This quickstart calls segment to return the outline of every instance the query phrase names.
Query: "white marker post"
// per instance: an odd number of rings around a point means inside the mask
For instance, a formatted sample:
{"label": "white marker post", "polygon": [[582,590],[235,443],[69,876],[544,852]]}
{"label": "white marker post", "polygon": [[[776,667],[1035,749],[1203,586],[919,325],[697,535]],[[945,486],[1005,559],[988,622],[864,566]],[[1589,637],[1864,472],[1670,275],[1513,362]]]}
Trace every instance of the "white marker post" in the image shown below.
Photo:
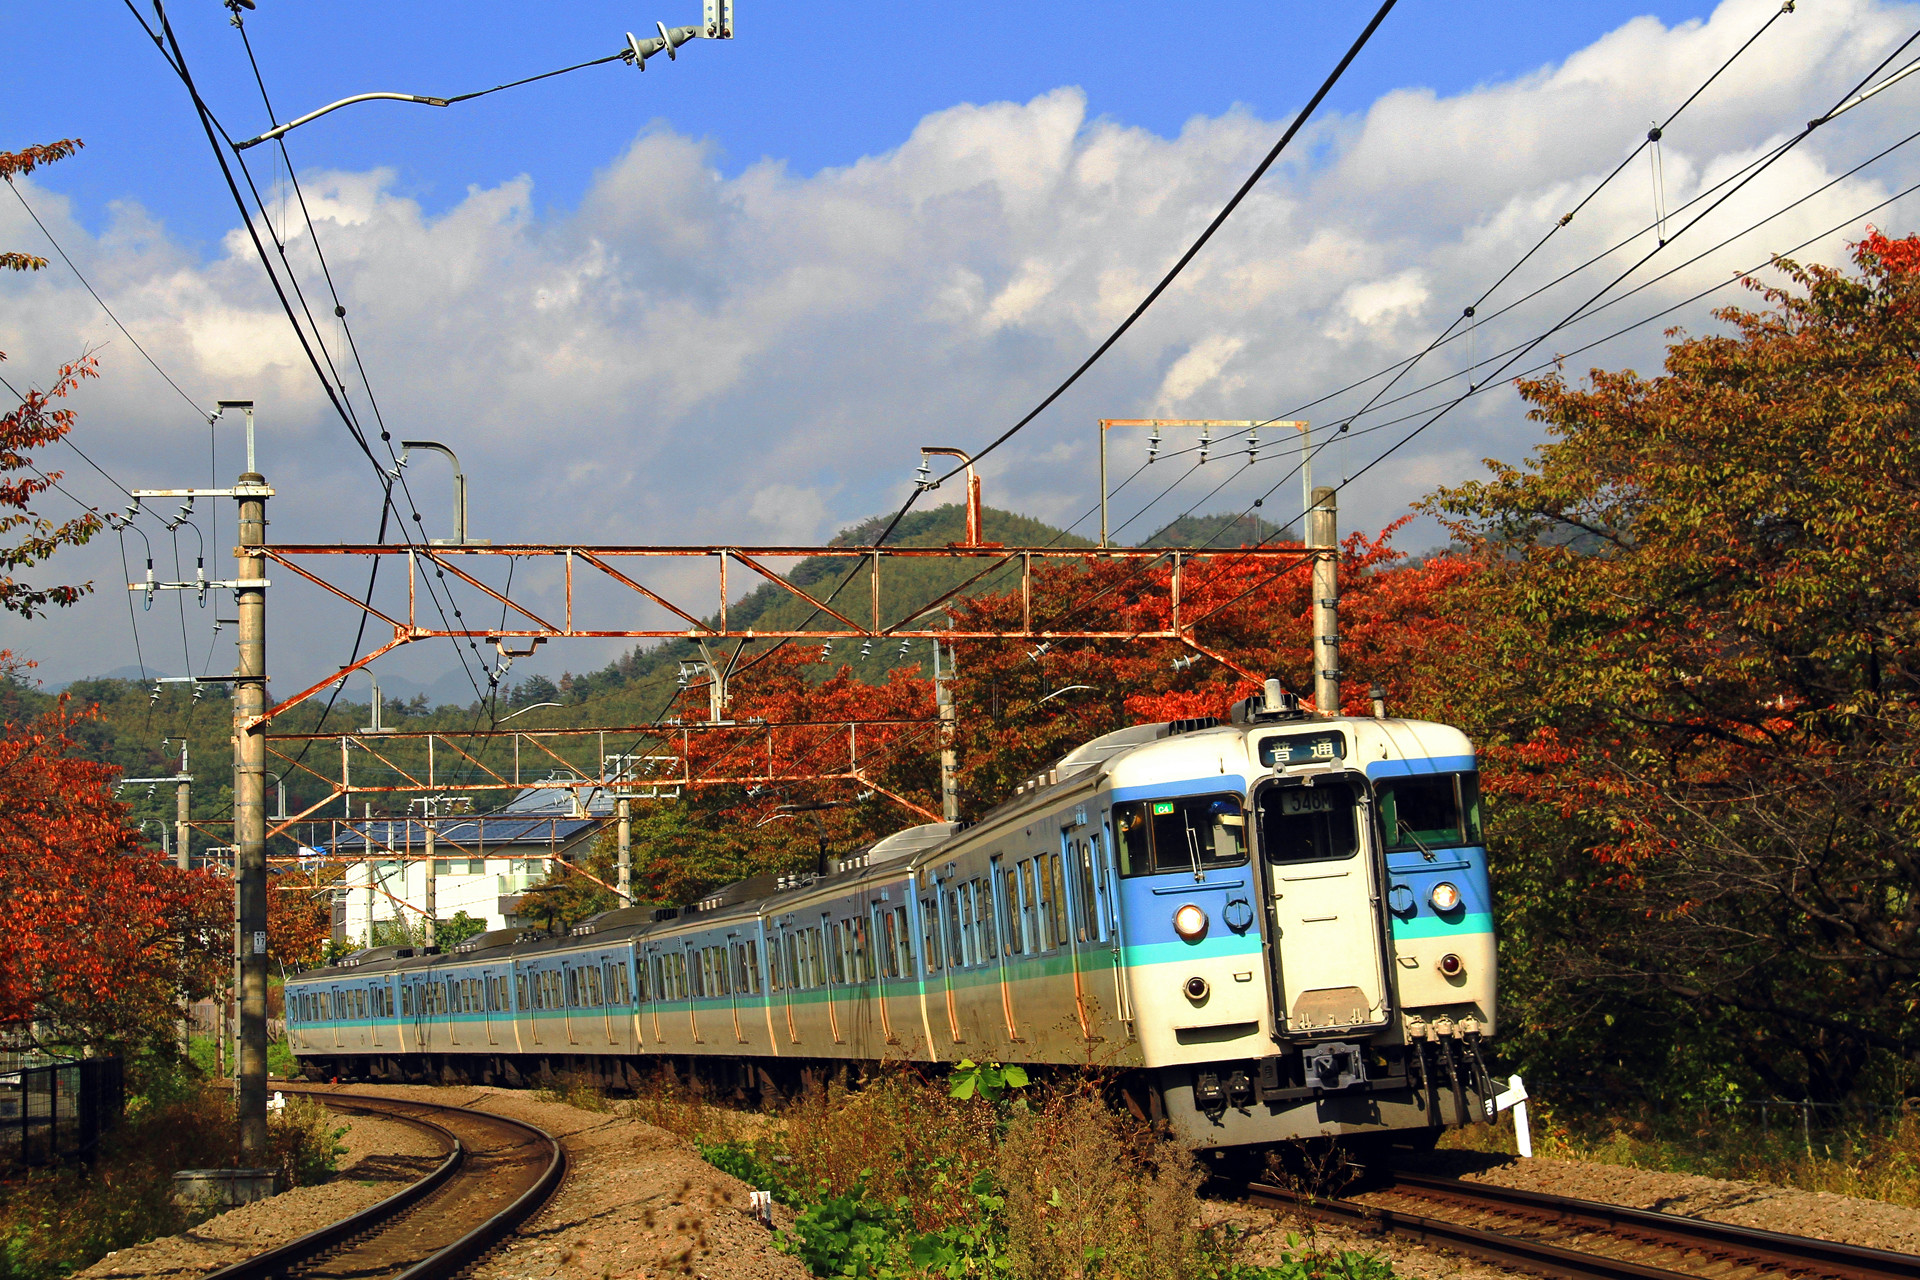
{"label": "white marker post", "polygon": [[1495,1111],[1512,1109],[1518,1154],[1531,1159],[1533,1152],[1527,1106],[1528,1095],[1522,1079],[1518,1074],[1509,1077],[1509,1089],[1496,1095],[1493,1100]]}

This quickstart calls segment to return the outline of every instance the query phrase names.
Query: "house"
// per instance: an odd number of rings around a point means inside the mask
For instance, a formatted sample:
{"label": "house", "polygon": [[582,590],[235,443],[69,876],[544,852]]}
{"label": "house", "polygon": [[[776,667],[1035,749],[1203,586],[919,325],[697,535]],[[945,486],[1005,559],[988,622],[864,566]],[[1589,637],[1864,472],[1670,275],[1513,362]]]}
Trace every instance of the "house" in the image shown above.
{"label": "house", "polygon": [[375,932],[419,936],[425,901],[427,836],[431,825],[434,837],[435,917],[444,922],[463,910],[490,930],[540,924],[525,891],[545,878],[553,862],[582,859],[614,812],[612,800],[597,790],[577,791],[572,779],[551,779],[523,790],[503,809],[488,813],[444,816],[370,817],[339,826],[336,839],[316,851],[323,859],[346,862],[342,888],[335,891],[332,934],[337,943],[366,946],[393,939],[371,939]]}

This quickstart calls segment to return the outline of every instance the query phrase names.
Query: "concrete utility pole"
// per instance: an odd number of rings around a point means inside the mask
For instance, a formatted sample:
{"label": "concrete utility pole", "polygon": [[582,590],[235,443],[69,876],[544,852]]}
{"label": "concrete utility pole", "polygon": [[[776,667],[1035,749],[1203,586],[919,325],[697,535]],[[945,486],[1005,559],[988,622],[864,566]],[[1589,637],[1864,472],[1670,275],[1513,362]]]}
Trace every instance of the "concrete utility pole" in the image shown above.
{"label": "concrete utility pole", "polygon": [[623,795],[617,799],[617,894],[623,906],[631,906],[633,901],[631,887],[631,799]]}
{"label": "concrete utility pole", "polygon": [[[239,1029],[236,1071],[240,1158],[243,1164],[264,1165],[268,1160],[267,1127],[267,887],[265,845],[265,725],[260,719],[266,708],[266,613],[263,547],[265,543],[265,480],[253,467],[252,432],[248,431],[248,471],[238,479],[239,536],[235,587],[238,623],[238,658],[234,688],[234,759],[233,806],[237,907]],[[251,426],[251,404],[246,407]]]}
{"label": "concrete utility pole", "polygon": [[940,728],[940,770],[943,820],[951,824],[959,820],[956,782],[955,780],[956,760],[955,738],[957,730],[957,712],[951,692],[941,674],[939,643],[936,639],[934,653],[936,699]]}
{"label": "concrete utility pole", "polygon": [[1313,490],[1308,520],[1308,545],[1313,554],[1312,584],[1314,695],[1316,710],[1323,715],[1338,715],[1341,711],[1338,620],[1338,550],[1336,489],[1322,486]]}
{"label": "concrete utility pole", "polygon": [[189,827],[190,817],[190,789],[191,779],[188,766],[188,743],[184,737],[181,741],[181,756],[176,791],[177,796],[175,830],[175,847],[176,865],[181,871],[190,869]]}
{"label": "concrete utility pole", "polygon": [[433,815],[430,801],[429,815],[423,819],[425,847],[424,927],[424,945],[431,948],[437,945],[436,929],[437,913],[437,875],[436,852],[437,823]]}

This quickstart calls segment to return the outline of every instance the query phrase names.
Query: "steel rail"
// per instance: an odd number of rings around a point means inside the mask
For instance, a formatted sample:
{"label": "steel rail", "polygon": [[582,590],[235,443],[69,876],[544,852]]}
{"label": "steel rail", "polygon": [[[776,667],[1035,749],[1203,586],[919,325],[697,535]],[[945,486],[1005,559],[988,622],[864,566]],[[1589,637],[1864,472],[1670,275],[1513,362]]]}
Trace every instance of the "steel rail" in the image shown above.
{"label": "steel rail", "polygon": [[286,1092],[319,1099],[343,1111],[376,1115],[434,1131],[452,1146],[448,1157],[427,1175],[398,1192],[346,1218],[267,1251],[207,1274],[202,1280],[267,1280],[290,1276],[356,1239],[383,1229],[443,1187],[465,1163],[468,1149],[458,1136],[444,1126],[404,1110],[458,1112],[524,1131],[548,1146],[549,1162],[536,1181],[509,1204],[473,1229],[396,1274],[393,1280],[451,1280],[503,1241],[543,1206],[564,1177],[567,1160],[559,1141],[539,1127],[513,1118],[421,1101],[283,1087]]}
{"label": "steel rail", "polygon": [[[1396,1171],[1390,1188],[1411,1195],[1461,1203],[1477,1209],[1520,1213],[1546,1225],[1570,1224],[1629,1241],[1709,1256],[1720,1270],[1728,1264],[1799,1277],[1820,1276],[1859,1280],[1913,1280],[1920,1275],[1920,1257],[1870,1248],[1548,1194]],[[1399,1209],[1334,1198],[1320,1198],[1265,1184],[1247,1183],[1243,1190],[1249,1199],[1452,1250],[1559,1280],[1696,1280],[1694,1274]]]}
{"label": "steel rail", "polygon": [[1920,1256],[1691,1217],[1431,1175],[1397,1171],[1393,1175],[1395,1188],[1481,1205],[1492,1204],[1608,1232],[1661,1237],[1715,1253],[1724,1252],[1794,1270],[1816,1265],[1825,1274],[1861,1280],[1920,1280]]}

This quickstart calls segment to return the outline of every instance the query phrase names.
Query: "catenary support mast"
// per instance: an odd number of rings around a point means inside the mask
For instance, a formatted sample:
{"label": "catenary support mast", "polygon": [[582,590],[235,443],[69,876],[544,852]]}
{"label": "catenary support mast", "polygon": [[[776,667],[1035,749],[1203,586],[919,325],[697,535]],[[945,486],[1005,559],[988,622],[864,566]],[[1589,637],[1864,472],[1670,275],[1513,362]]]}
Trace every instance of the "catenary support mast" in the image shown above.
{"label": "catenary support mast", "polygon": [[267,705],[265,666],[266,623],[264,566],[266,482],[251,467],[253,462],[249,430],[249,469],[238,481],[239,534],[235,587],[239,636],[234,688],[234,836],[238,907],[239,1032],[237,1092],[240,1158],[244,1164],[267,1164],[267,938],[265,830],[265,724],[261,719]]}
{"label": "catenary support mast", "polygon": [[1313,642],[1313,689],[1316,709],[1323,715],[1339,715],[1341,708],[1338,621],[1338,548],[1336,490],[1324,486],[1313,489],[1311,509],[1308,516],[1308,544],[1313,554],[1312,586]]}

